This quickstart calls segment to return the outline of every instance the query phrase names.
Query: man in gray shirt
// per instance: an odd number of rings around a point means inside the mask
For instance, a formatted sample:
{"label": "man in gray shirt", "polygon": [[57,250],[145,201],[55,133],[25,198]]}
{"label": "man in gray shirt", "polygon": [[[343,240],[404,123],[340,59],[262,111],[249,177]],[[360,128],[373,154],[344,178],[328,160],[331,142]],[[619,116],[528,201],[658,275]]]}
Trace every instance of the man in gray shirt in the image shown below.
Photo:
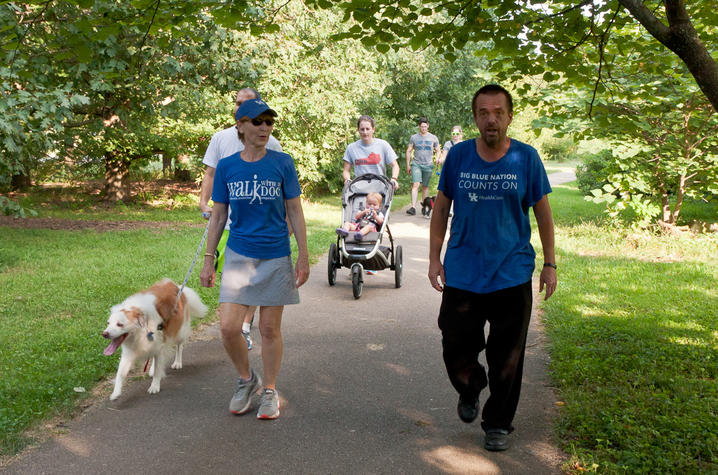
{"label": "man in gray shirt", "polygon": [[[421,183],[422,187],[422,201],[428,197],[428,191],[429,183],[433,172],[434,156],[436,152],[437,162],[441,154],[440,142],[436,136],[428,132],[429,126],[428,120],[423,116],[418,123],[419,133],[411,136],[406,152],[406,165],[407,173],[411,175],[412,180],[411,201],[411,207],[407,210],[407,214],[416,215],[416,207],[419,184]],[[412,151],[413,153],[413,163],[412,160]]]}

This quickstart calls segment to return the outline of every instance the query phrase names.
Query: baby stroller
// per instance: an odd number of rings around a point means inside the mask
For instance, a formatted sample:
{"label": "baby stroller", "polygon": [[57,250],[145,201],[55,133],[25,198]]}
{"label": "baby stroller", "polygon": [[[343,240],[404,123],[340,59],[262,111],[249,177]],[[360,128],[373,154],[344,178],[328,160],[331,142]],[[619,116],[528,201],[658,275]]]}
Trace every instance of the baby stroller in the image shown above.
{"label": "baby stroller", "polygon": [[[360,298],[362,292],[364,276],[364,269],[379,271],[388,268],[395,271],[395,288],[401,287],[402,279],[402,249],[400,245],[395,246],[388,224],[391,205],[394,189],[390,180],[383,176],[372,174],[364,174],[345,184],[342,193],[342,222],[348,221],[352,222],[357,212],[365,209],[366,197],[368,193],[377,192],[383,196],[381,210],[385,218],[383,223],[377,232],[371,232],[358,241],[354,239],[354,232],[345,237],[337,236],[337,242],[331,244],[328,256],[328,281],[330,286],[335,285],[337,269],[344,267],[351,269],[353,294],[355,299]],[[388,237],[390,246],[382,246],[382,239],[386,233]]]}

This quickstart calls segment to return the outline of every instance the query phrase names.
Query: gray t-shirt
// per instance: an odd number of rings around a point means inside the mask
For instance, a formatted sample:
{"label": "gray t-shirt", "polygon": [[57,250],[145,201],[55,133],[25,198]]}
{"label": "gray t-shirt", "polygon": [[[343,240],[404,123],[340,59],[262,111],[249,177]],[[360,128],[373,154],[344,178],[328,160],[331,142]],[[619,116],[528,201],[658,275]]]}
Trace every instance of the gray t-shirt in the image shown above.
{"label": "gray t-shirt", "polygon": [[389,143],[381,139],[374,138],[371,144],[367,145],[363,144],[361,139],[349,145],[342,160],[349,163],[354,167],[354,177],[369,173],[386,176],[386,167],[396,160],[397,156]]}
{"label": "gray t-shirt", "polygon": [[448,152],[450,149],[454,144],[451,140],[447,140],[449,141],[446,141],[443,147],[443,151],[444,151]]}
{"label": "gray t-shirt", "polygon": [[410,144],[412,144],[414,149],[414,155],[413,159],[415,163],[422,165],[433,165],[433,151],[438,148],[440,144],[438,139],[435,135],[428,133],[424,136],[418,133],[411,136],[410,140]]}

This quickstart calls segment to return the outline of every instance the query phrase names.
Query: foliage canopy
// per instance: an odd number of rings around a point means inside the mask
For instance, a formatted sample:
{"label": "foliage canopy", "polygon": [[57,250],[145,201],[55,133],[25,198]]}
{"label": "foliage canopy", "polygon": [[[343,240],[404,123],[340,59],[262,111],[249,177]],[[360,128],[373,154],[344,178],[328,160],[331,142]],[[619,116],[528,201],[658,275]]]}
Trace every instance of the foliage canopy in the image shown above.
{"label": "foliage canopy", "polygon": [[[2,153],[0,174],[6,186],[12,177],[62,165],[68,178],[104,173],[106,196],[113,201],[129,197],[128,172],[161,156],[165,158],[201,157],[212,133],[231,124],[231,92],[248,85],[261,91],[282,116],[276,131],[286,150],[294,156],[305,191],[334,189],[338,186],[344,147],[354,139],[355,121],[360,113],[374,115],[378,125],[377,136],[389,139],[397,151],[404,147],[418,117],[425,114],[435,121],[434,133],[447,133],[453,124],[470,125],[465,103],[474,69],[452,69],[431,51],[414,52],[402,51],[383,56],[364,49],[358,40],[333,41],[332,37],[342,16],[334,11],[320,12],[307,8],[303,2],[293,1],[276,7],[271,3],[179,2],[90,0],[28,3],[19,8],[7,4],[0,7],[0,40],[7,65],[0,67],[0,106],[10,112],[0,119]],[[480,64],[480,60],[469,54],[461,67]]]}
{"label": "foliage canopy", "polygon": [[[608,203],[610,212],[615,215],[627,210],[638,218],[637,224],[646,225],[658,221],[671,225],[676,225],[685,198],[709,200],[718,196],[718,115],[677,58],[643,46],[650,40],[635,24],[627,24],[619,31],[624,41],[607,45],[603,54],[612,65],[602,82],[605,92],[598,98],[593,98],[590,91],[566,87],[567,81],[562,79],[542,86],[540,96],[547,114],[543,120],[535,122],[534,126],[551,126],[577,137],[603,138],[612,144],[612,150],[603,156],[602,166],[595,171],[600,186],[589,191],[592,200]],[[579,119],[591,115],[591,121]]]}
{"label": "foliage canopy", "polygon": [[[548,82],[563,74],[568,78],[587,77],[588,67],[598,89],[607,60],[603,55],[606,45],[617,38],[615,32],[628,24],[641,24],[654,39],[647,47],[657,49],[660,43],[681,58],[714,108],[718,111],[718,66],[715,56],[718,52],[708,50],[706,44],[714,48],[718,22],[718,14],[711,2],[685,2],[681,0],[650,1],[632,0],[585,0],[578,2],[567,0],[506,0],[468,0],[459,2],[395,0],[348,0],[338,3],[345,12],[344,21],[352,19],[357,23],[337,37],[361,39],[365,45],[373,46],[380,52],[408,47],[416,51],[431,45],[451,59],[468,44],[487,42],[486,54],[505,67],[504,77],[514,83],[526,76],[543,75]],[[331,4],[325,0],[314,0],[313,4],[326,8]],[[590,54],[591,66],[585,63]]]}

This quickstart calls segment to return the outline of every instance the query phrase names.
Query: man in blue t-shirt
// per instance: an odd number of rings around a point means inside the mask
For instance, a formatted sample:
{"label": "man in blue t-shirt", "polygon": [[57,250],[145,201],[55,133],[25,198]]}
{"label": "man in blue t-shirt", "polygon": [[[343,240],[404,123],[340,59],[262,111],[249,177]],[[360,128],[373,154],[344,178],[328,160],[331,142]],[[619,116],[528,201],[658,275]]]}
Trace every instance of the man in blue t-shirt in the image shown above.
{"label": "man in blue t-shirt", "polygon": [[[481,425],[486,434],[484,448],[493,451],[506,450],[520,393],[526,339],[532,306],[532,274],[534,270],[535,253],[530,241],[529,208],[533,208],[543,249],[544,264],[540,274],[539,291],[546,289],[545,300],[553,294],[557,283],[552,214],[547,195],[552,191],[541,161],[535,149],[506,135],[513,116],[513,105],[510,93],[499,85],[487,85],[478,90],[472,101],[472,112],[481,136],[452,145],[444,163],[430,227],[430,260],[428,277],[433,287],[443,293],[438,323],[442,333],[443,357],[450,381],[459,394],[457,410],[461,420],[470,424],[478,415],[479,392],[488,385],[491,393],[483,408]],[[443,264],[441,254],[452,202],[454,214]],[[477,358],[485,348],[489,377]],[[483,334],[486,321],[491,325],[488,338]]]}

